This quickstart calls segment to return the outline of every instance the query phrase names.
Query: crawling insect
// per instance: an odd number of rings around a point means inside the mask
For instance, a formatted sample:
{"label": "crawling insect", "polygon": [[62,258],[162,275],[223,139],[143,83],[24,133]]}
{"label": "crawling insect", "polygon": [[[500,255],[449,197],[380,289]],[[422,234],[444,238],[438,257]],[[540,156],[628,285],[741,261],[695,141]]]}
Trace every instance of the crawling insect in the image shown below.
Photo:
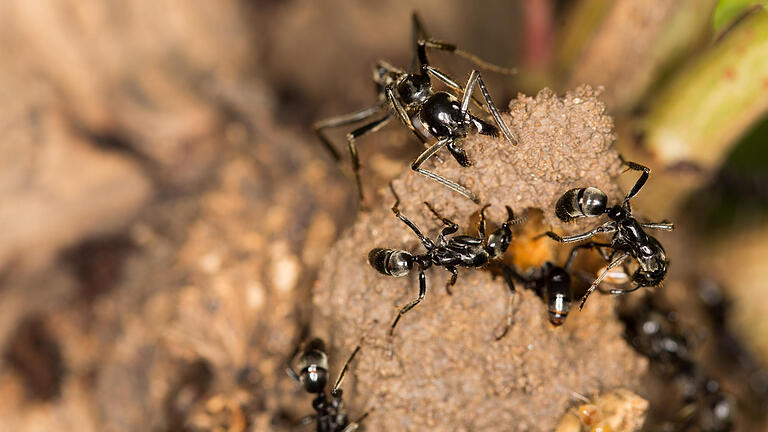
{"label": "crawling insect", "polygon": [[[649,177],[650,169],[634,162],[624,162],[630,170],[643,171],[639,178],[620,204],[607,208],[607,194],[596,188],[592,187],[572,189],[564,193],[556,203],[555,212],[558,218],[565,222],[584,217],[596,217],[605,214],[609,217],[609,221],[585,233],[566,237],[562,237],[551,231],[542,234],[562,243],[571,243],[589,239],[600,233],[613,233],[611,243],[589,242],[579,246],[580,249],[596,249],[606,261],[608,265],[593,282],[581,300],[579,308],[582,309],[588,297],[614,268],[625,263],[626,259],[632,257],[640,267],[632,274],[631,279],[635,286],[629,289],[610,289],[611,294],[618,294],[632,292],[642,287],[659,285],[666,277],[668,262],[664,249],[657,239],[646,233],[644,229],[654,229],[668,231],[674,230],[674,225],[668,222],[648,223],[640,223],[632,214],[630,201],[641,189]],[[625,268],[626,275],[631,273]]]}
{"label": "crawling insect", "polygon": [[546,302],[548,311],[548,316],[550,323],[556,326],[562,325],[565,321],[571,308],[572,300],[571,278],[569,272],[571,260],[563,267],[547,262],[542,266],[531,274],[525,276],[509,266],[505,266],[505,271],[508,276],[520,282],[527,288],[531,289],[541,298]]}
{"label": "crawling insect", "polygon": [[[427,56],[427,48],[450,52],[466,58],[480,67],[503,73],[514,73],[514,70],[502,68],[484,61],[454,45],[428,38],[418,17],[415,13],[413,17],[414,60],[408,72],[395,67],[384,61],[379,61],[374,69],[373,77],[378,93],[377,101],[373,106],[347,115],[327,119],[314,123],[313,128],[318,137],[336,160],[340,161],[340,154],[323,132],[324,129],[344,126],[368,120],[377,115],[380,117],[353,130],[346,137],[360,202],[364,202],[363,190],[359,172],[360,166],[356,140],[367,133],[376,131],[385,125],[395,116],[428,148],[410,165],[413,170],[442,184],[476,202],[478,197],[467,188],[421,167],[423,163],[444,147],[448,149],[457,162],[464,167],[472,165],[460,141],[472,132],[499,137],[499,128],[510,143],[516,144],[516,139],[502,119],[489,94],[479,72],[473,70],[464,88],[444,72],[430,65]],[[469,102],[473,101],[482,108],[482,104],[471,96],[475,85],[479,87],[485,102],[498,128],[469,113]],[[445,84],[453,93],[433,90],[432,78]],[[430,136],[435,138],[438,142],[430,144]]]}
{"label": "crawling insect", "polygon": [[[356,347],[344,365],[330,393],[330,399],[325,392],[328,379],[328,362],[324,343],[321,339],[315,338],[306,343],[297,360],[295,356],[291,360],[291,364],[286,370],[287,374],[302,385],[306,392],[317,395],[311,404],[317,414],[308,416],[299,421],[299,425],[306,425],[316,420],[317,432],[352,432],[357,430],[363,420],[367,417],[368,413],[366,413],[354,422],[350,422],[348,417],[343,408],[341,383],[347,372],[350,364],[360,350],[361,344]],[[296,361],[299,372],[295,372],[292,365]]]}
{"label": "crawling insect", "polygon": [[718,381],[705,375],[700,364],[693,356],[694,349],[693,345],[674,319],[674,311],[663,308],[652,297],[648,296],[643,301],[628,310],[623,311],[618,315],[624,323],[627,340],[635,350],[649,359],[651,367],[667,381],[676,385],[682,399],[682,407],[673,418],[665,423],[662,430],[699,430],[709,432],[724,432],[732,430],[736,405],[732,397],[723,391]]}
{"label": "crawling insect", "polygon": [[390,187],[396,199],[392,209],[393,213],[417,235],[427,252],[416,256],[407,251],[381,248],[373,248],[368,255],[369,264],[380,273],[390,276],[402,277],[410,273],[416,265],[419,272],[419,296],[402,307],[390,328],[390,337],[394,335],[394,330],[401,317],[418,304],[425,296],[427,287],[425,271],[433,265],[443,267],[452,274],[446,285],[447,292],[456,282],[458,275],[457,267],[478,268],[483,267],[493,260],[502,256],[508,248],[511,241],[512,233],[510,226],[518,222],[514,217],[512,209],[507,206],[508,219],[485,239],[486,230],[485,211],[490,205],[481,208],[478,229],[479,236],[462,235],[445,238],[458,232],[458,224],[440,215],[429,203],[425,202],[427,207],[445,226],[434,241],[425,237],[414,223],[399,212],[399,198],[390,183]]}

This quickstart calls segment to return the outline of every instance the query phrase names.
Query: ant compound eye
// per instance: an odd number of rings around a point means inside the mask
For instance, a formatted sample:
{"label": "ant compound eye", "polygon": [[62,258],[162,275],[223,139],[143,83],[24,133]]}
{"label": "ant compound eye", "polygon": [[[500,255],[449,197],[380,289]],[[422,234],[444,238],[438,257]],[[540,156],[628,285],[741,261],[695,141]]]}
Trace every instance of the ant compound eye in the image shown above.
{"label": "ant compound eye", "polygon": [[599,189],[593,187],[589,187],[584,190],[581,198],[580,207],[585,216],[597,216],[601,215],[605,212],[607,205],[607,197],[605,193]]}

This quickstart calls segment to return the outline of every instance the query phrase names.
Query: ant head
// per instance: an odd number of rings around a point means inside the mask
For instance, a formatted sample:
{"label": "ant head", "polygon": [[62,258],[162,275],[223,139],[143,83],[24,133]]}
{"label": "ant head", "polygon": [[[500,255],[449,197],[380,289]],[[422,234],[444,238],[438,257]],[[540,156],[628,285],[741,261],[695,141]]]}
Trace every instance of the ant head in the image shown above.
{"label": "ant head", "polygon": [[425,75],[418,75],[410,74],[398,84],[396,90],[399,97],[403,104],[407,106],[418,105],[423,104],[427,99],[431,93],[431,83],[429,78]]}
{"label": "ant head", "polygon": [[599,189],[594,187],[588,187],[583,190],[582,196],[580,198],[580,207],[585,216],[599,216],[606,212],[607,204],[607,197],[605,193]]}
{"label": "ant head", "polygon": [[406,276],[412,268],[414,263],[414,257],[409,252],[402,250],[395,250],[379,248],[373,248],[368,255],[368,261],[371,266],[382,274],[398,277]]}
{"label": "ant head", "polygon": [[380,59],[376,64],[373,69],[373,78],[374,82],[384,87],[390,84],[395,80],[398,75],[404,73],[390,64]]}
{"label": "ant head", "polygon": [[616,205],[606,210],[607,215],[613,220],[622,219],[628,216],[628,212],[623,207],[619,205]]}
{"label": "ant head", "polygon": [[516,223],[512,209],[508,206],[506,206],[508,214],[508,219],[503,223],[501,227],[489,235],[486,245],[487,250],[491,258],[497,258],[504,254],[508,248],[511,242],[512,233],[509,225]]}
{"label": "ant head", "polygon": [[324,351],[324,343],[319,339],[313,339],[306,346],[298,362],[300,382],[308,393],[322,393],[328,381],[328,372],[327,374],[328,364],[327,357]]}

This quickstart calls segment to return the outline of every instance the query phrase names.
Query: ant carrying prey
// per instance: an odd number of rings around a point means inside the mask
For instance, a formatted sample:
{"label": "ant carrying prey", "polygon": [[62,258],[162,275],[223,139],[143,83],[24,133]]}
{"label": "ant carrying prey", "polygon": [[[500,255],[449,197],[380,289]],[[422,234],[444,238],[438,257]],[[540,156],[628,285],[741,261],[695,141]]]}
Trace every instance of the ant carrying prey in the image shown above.
{"label": "ant carrying prey", "polygon": [[[488,92],[478,70],[472,71],[464,88],[445,73],[430,65],[427,56],[427,49],[434,49],[450,52],[466,58],[480,67],[504,73],[514,73],[514,71],[490,64],[450,44],[428,38],[419,18],[415,13],[412,18],[415,49],[414,60],[408,72],[395,67],[384,61],[379,61],[374,69],[373,77],[378,93],[377,101],[373,106],[350,114],[319,121],[313,125],[314,132],[336,160],[340,161],[340,155],[328,138],[324,135],[323,130],[347,125],[367,120],[379,114],[379,118],[361,126],[347,134],[347,145],[349,150],[360,202],[364,201],[363,190],[359,172],[360,166],[356,140],[367,133],[377,131],[395,116],[428,148],[410,165],[413,170],[442,184],[477,203],[477,196],[467,188],[422,167],[424,163],[445,146],[459,164],[465,167],[472,165],[460,141],[473,132],[498,137],[500,130],[511,144],[517,144],[516,139],[502,119]],[[480,88],[485,103],[497,126],[492,125],[469,112],[470,100],[482,108],[482,104],[471,95],[476,85]],[[432,78],[445,84],[453,93],[433,90]],[[430,137],[436,139],[436,143],[430,143]]]}
{"label": "ant carrying prey", "polygon": [[311,404],[315,410],[316,414],[308,416],[299,421],[299,425],[306,425],[316,420],[317,432],[352,432],[357,430],[363,420],[367,417],[368,412],[354,422],[350,422],[347,415],[343,409],[341,383],[347,372],[350,364],[360,350],[361,345],[357,346],[344,364],[334,385],[331,390],[329,399],[325,392],[328,379],[328,362],[324,342],[316,337],[305,344],[297,361],[298,373],[293,370],[292,364],[296,359],[294,355],[286,372],[290,377],[302,384],[306,392],[317,395]]}
{"label": "ant carrying prey", "polygon": [[[659,285],[666,277],[668,262],[664,249],[657,239],[646,233],[644,229],[652,229],[670,231],[674,229],[674,225],[668,222],[650,223],[640,223],[632,214],[630,201],[641,189],[649,177],[650,169],[634,162],[624,162],[629,169],[643,172],[621,203],[607,208],[607,195],[599,189],[592,187],[572,189],[564,193],[556,203],[555,212],[559,219],[566,222],[583,217],[596,217],[605,214],[609,217],[609,221],[585,233],[562,237],[551,231],[542,234],[562,243],[571,243],[589,239],[601,233],[613,233],[611,243],[589,242],[578,246],[573,249],[596,249],[608,264],[593,282],[581,300],[579,308],[582,309],[587,299],[605,277],[617,266],[624,265],[627,258],[633,258],[640,267],[632,274],[631,279],[635,286],[629,289],[612,289],[610,294],[618,294],[632,292],[642,287]],[[626,275],[631,273],[625,268]],[[603,249],[611,249],[610,253]]]}
{"label": "ant carrying prey", "polygon": [[446,238],[458,232],[458,224],[442,216],[428,203],[424,203],[433,215],[445,225],[434,241],[424,236],[416,225],[400,213],[399,206],[400,199],[390,183],[390,188],[396,200],[392,208],[393,213],[417,235],[426,250],[423,254],[413,255],[407,251],[381,248],[373,248],[368,255],[369,264],[380,273],[390,276],[401,277],[410,273],[416,265],[419,272],[419,296],[402,307],[390,328],[390,337],[394,335],[394,330],[401,317],[418,304],[425,296],[427,287],[425,271],[433,265],[443,267],[453,274],[445,286],[450,295],[450,288],[456,283],[458,275],[457,267],[478,268],[486,266],[490,261],[501,257],[509,247],[512,235],[510,226],[520,221],[514,218],[512,209],[507,206],[508,219],[486,239],[486,224],[484,211],[491,205],[484,206],[480,211],[480,220],[478,224],[478,236],[460,235]]}

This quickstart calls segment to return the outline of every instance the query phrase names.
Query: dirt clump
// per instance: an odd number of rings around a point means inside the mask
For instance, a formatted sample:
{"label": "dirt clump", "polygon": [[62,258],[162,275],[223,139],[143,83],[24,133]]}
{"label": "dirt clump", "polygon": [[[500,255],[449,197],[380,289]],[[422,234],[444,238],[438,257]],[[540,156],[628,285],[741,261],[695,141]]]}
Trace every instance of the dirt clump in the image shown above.
{"label": "dirt clump", "polygon": [[[314,328],[325,332],[332,347],[331,356],[337,368],[362,335],[367,338],[345,385],[352,418],[368,409],[374,409],[364,424],[372,430],[551,430],[572,403],[572,393],[589,394],[616,387],[636,389],[647,364],[628,347],[621,336],[623,329],[613,313],[613,297],[594,295],[582,313],[575,309],[563,327],[556,328],[548,323],[545,305],[532,293],[518,288],[513,327],[502,341],[493,341],[504,321],[509,292],[505,282],[484,271],[461,271],[452,296],[446,295],[442,287],[449,274],[438,268],[427,271],[428,287],[427,297],[400,321],[394,339],[394,357],[389,358],[387,331],[398,308],[417,295],[416,271],[401,280],[379,274],[366,263],[367,252],[376,247],[402,248],[420,253],[422,247],[413,233],[393,215],[388,203],[362,216],[329,253],[314,292],[316,310]],[[504,204],[523,214],[528,208],[543,211],[545,223],[562,232],[574,232],[590,224],[563,225],[554,217],[553,206],[558,197],[569,188],[589,185],[601,188],[614,200],[622,196],[614,180],[621,172],[621,160],[613,148],[613,124],[595,90],[585,85],[560,97],[545,89],[535,97],[521,96],[510,104],[511,114],[502,116],[519,138],[516,147],[502,140],[473,136],[463,142],[474,165],[464,169],[441,153],[444,162],[429,161],[427,168],[470,187],[483,204],[492,204],[487,213],[491,227],[505,219]],[[407,170],[393,184],[401,199],[401,211],[432,238],[441,227],[421,202],[427,200],[467,232],[476,232],[467,226],[480,207],[430,179]],[[553,255],[566,249],[552,243]]]}

